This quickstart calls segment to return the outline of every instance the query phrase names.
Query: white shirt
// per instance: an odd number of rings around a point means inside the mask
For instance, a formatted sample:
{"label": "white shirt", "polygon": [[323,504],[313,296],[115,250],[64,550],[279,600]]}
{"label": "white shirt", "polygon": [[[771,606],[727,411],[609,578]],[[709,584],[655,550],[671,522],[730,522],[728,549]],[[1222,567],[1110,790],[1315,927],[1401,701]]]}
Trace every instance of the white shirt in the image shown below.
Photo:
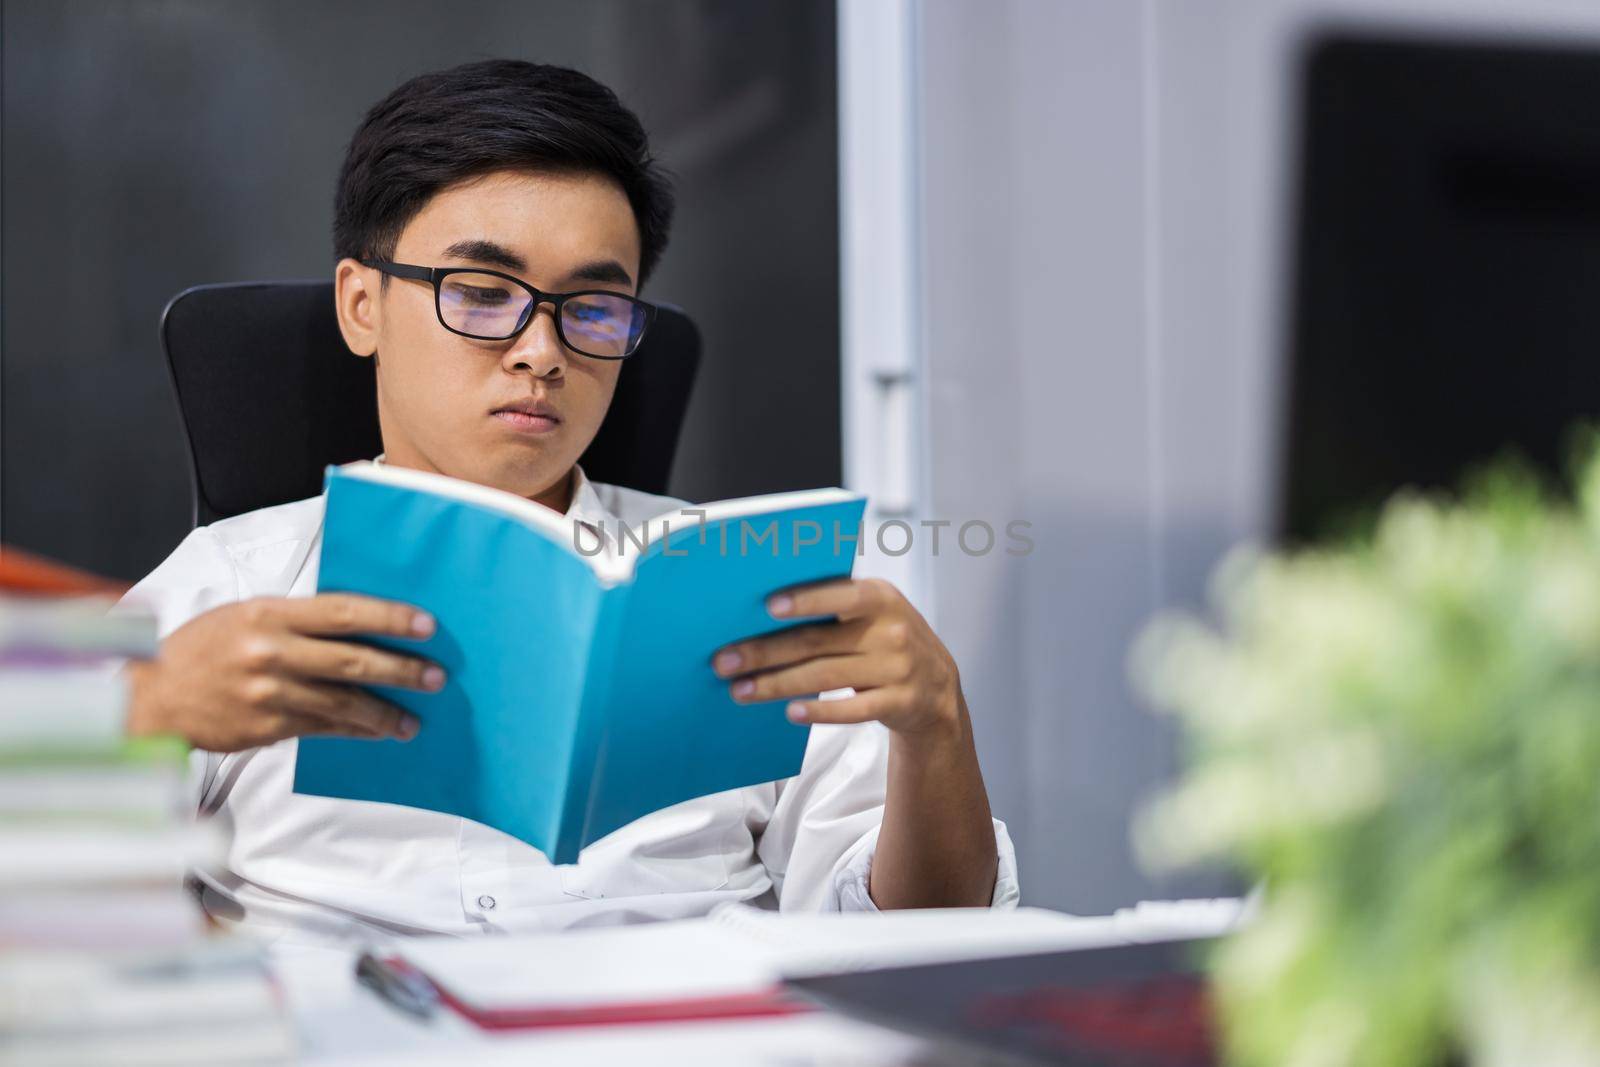
{"label": "white shirt", "polygon": [[[297,741],[291,739],[236,754],[191,753],[196,809],[222,831],[226,844],[222,865],[193,874],[203,907],[213,918],[273,939],[328,941],[388,934],[471,934],[540,930],[697,916],[729,901],[799,911],[876,910],[866,888],[885,796],[889,732],[878,723],[813,726],[800,774],[792,778],[694,799],[645,816],[585,848],[576,864],[556,866],[528,844],[471,820],[400,806],[299,795],[292,790]],[[153,608],[163,637],[205,610],[258,596],[309,596],[315,594],[324,500],[321,496],[254,511],[196,529],[124,598]],[[588,480],[579,468],[567,517],[615,529],[618,519],[635,528],[685,502]],[[994,821],[1000,865],[992,906],[1015,907],[1019,893],[1014,852],[1003,822]]]}

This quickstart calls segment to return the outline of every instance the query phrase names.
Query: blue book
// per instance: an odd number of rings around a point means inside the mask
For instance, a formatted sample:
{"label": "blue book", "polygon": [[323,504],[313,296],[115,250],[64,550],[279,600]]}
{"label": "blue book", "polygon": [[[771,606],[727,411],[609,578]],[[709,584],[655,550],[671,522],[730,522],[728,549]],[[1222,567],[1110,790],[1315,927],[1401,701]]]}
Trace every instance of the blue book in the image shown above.
{"label": "blue book", "polygon": [[865,498],[836,488],[730,500],[665,514],[637,528],[608,525],[613,549],[569,518],[514,494],[439,475],[363,462],[328,468],[318,592],[354,592],[420,606],[435,615],[437,632],[422,642],[373,636],[370,643],[438,661],[448,675],[445,687],[434,693],[375,686],[373,692],[415,713],[422,726],[411,742],[304,736],[298,743],[296,793],[411,806],[465,817],[523,839],[560,865],[575,862],[582,848],[646,814],[696,797],[793,776],[801,767],[810,728],[787,721],[784,701],[737,705],[711,666],[712,653],[729,642],[819,620],[776,621],[764,609],[767,597],[786,586],[850,576],[857,553]]}

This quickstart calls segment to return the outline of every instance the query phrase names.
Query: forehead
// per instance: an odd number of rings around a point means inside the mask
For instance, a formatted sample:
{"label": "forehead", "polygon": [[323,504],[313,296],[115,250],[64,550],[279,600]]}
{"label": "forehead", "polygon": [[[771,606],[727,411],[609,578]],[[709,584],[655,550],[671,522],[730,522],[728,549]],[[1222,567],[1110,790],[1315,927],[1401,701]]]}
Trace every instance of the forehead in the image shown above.
{"label": "forehead", "polygon": [[404,261],[440,256],[448,246],[467,239],[490,240],[519,254],[527,261],[530,280],[558,277],[572,267],[602,259],[616,259],[637,280],[640,249],[638,230],[630,203],[619,184],[604,175],[584,173],[517,171],[498,171],[449,186],[433,196],[402,232],[395,252]]}

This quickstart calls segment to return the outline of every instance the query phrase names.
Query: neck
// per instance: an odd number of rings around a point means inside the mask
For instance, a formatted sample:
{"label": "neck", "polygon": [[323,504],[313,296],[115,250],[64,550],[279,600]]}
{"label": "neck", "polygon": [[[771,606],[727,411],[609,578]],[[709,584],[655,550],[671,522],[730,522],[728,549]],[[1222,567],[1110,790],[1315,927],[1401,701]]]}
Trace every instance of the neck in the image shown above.
{"label": "neck", "polygon": [[575,482],[575,468],[571,468],[548,489],[530,498],[535,502],[543,505],[562,515],[566,514],[571,506]]}

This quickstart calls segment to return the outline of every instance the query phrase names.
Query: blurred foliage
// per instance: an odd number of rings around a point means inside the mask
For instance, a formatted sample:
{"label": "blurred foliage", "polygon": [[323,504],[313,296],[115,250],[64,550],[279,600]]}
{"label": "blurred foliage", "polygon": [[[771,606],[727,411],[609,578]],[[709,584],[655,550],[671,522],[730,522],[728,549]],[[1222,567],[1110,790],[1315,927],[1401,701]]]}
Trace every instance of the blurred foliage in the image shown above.
{"label": "blurred foliage", "polygon": [[1385,505],[1368,537],[1287,554],[1234,553],[1214,576],[1215,627],[1193,617],[1159,618],[1134,648],[1133,671],[1153,701],[1181,716],[1188,745],[1188,771],[1140,815],[1134,839],[1143,859],[1156,868],[1225,861],[1262,880],[1265,890],[1257,920],[1216,950],[1212,960],[1230,1063],[1251,1067],[1473,1063],[1563,1064],[1600,1062],[1600,451],[1594,431],[1585,431],[1571,499],[1556,495],[1527,466],[1503,461],[1470,480],[1460,499],[1403,492]]}

